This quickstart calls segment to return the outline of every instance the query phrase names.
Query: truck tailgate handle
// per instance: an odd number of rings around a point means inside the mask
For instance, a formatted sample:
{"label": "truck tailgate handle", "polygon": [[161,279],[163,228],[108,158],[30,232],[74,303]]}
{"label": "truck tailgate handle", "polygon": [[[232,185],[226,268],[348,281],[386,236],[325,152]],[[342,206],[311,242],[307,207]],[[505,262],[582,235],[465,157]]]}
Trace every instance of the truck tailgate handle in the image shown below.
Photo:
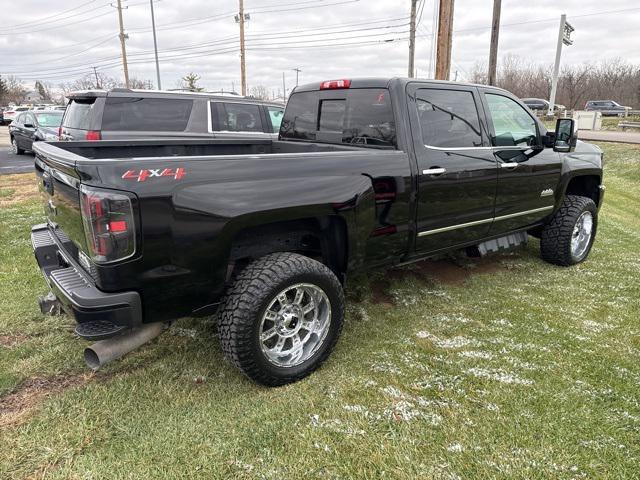
{"label": "truck tailgate handle", "polygon": [[518,167],[519,163],[515,162],[510,162],[506,163],[501,163],[500,166],[501,168],[514,169]]}
{"label": "truck tailgate handle", "polygon": [[438,167],[434,167],[432,168],[426,169],[422,171],[423,176],[424,175],[440,175],[446,173],[446,169],[444,168]]}

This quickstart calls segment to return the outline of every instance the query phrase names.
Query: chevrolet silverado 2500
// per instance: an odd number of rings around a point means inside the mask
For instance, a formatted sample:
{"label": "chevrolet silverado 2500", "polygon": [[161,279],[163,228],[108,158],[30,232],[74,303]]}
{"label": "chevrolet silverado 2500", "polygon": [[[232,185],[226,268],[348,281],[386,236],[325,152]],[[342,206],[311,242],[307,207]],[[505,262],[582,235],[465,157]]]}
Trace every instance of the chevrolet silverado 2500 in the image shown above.
{"label": "chevrolet silverado 2500", "polygon": [[328,81],[296,87],[288,102],[278,139],[161,140],[37,143],[35,164],[47,221],[33,227],[31,236],[36,259],[53,292],[40,302],[43,310],[58,306],[75,317],[78,336],[99,341],[84,351],[88,366],[97,367],[161,333],[164,324],[180,317],[216,315],[221,344],[226,357],[251,379],[266,385],[279,385],[306,377],[328,357],[340,334],[344,313],[343,289],[348,273],[415,261],[463,248],[482,254],[521,244],[531,235],[539,237],[542,259],[564,267],[584,261],[595,238],[599,208],[603,202],[602,154],[599,148],[576,140],[572,119],[559,119],[554,132],[549,132],[514,95],[498,88],[449,82],[377,78]]}

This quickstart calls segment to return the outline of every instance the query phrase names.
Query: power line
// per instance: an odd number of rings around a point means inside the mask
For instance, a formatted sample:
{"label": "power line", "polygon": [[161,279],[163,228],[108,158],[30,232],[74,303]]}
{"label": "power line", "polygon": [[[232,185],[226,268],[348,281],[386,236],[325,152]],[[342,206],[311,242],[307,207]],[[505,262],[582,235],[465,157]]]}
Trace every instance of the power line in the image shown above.
{"label": "power line", "polygon": [[15,24],[6,29],[1,29],[3,30],[12,31],[24,26],[36,26],[41,23],[50,23],[44,21],[52,18],[58,17],[64,14],[81,8],[87,5],[94,3],[99,0],[91,0],[75,7],[65,10],[56,14],[40,18],[40,19],[32,21],[19,24]]}

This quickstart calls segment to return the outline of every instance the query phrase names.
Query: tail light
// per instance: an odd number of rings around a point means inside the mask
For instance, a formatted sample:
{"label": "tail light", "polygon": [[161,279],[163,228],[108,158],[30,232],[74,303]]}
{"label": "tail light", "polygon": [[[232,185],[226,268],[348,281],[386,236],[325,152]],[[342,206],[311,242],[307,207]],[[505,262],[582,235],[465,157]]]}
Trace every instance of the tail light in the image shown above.
{"label": "tail light", "polygon": [[58,139],[61,139],[62,137],[62,126],[59,126],[58,131]]}
{"label": "tail light", "polygon": [[101,135],[100,131],[87,131],[86,136],[85,134],[85,139],[90,141],[94,141],[101,140]]}
{"label": "tail light", "polygon": [[82,219],[87,243],[88,252],[96,263],[106,263],[125,259],[133,255],[135,250],[135,224],[131,199],[126,195],[109,191],[95,189],[82,185],[80,189]]}
{"label": "tail light", "polygon": [[351,81],[350,79],[343,79],[339,80],[335,80],[325,81],[320,84],[320,90],[335,89],[345,89],[350,87]]}

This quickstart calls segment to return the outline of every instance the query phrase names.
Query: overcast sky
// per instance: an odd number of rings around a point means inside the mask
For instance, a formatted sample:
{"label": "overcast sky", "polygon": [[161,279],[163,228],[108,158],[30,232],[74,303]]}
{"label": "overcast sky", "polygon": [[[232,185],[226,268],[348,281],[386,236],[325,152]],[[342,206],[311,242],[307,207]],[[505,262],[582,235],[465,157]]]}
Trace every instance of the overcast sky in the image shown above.
{"label": "overcast sky", "polygon": [[[325,79],[364,76],[407,76],[409,0],[245,0],[245,12],[251,15],[246,27],[248,86],[263,85],[276,92],[282,88],[282,75],[284,71],[287,90],[295,85],[295,68],[300,68],[300,83]],[[38,0],[0,0],[3,21],[0,27],[0,75],[13,74],[31,83],[37,79],[56,85],[91,73],[93,65],[106,75],[122,77],[117,12],[106,0],[60,0],[53,2]],[[534,63],[553,63],[560,14],[565,13],[576,30],[573,34],[574,45],[563,50],[562,64],[592,62],[618,57],[632,63],[640,63],[640,4],[631,0],[503,0],[498,60],[511,53]],[[238,26],[232,17],[238,8],[237,0],[159,0],[154,2],[163,88],[175,88],[182,76],[192,71],[202,76],[200,85],[210,90],[240,88]],[[468,78],[475,63],[487,61],[493,0],[455,0],[452,64],[452,78],[457,69],[459,81]],[[149,0],[126,0],[124,16],[130,76],[156,82]],[[434,0],[421,0],[424,4],[417,34],[416,65],[419,77],[429,77]]]}

